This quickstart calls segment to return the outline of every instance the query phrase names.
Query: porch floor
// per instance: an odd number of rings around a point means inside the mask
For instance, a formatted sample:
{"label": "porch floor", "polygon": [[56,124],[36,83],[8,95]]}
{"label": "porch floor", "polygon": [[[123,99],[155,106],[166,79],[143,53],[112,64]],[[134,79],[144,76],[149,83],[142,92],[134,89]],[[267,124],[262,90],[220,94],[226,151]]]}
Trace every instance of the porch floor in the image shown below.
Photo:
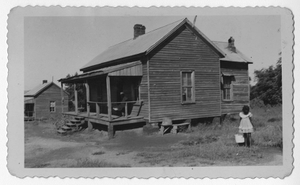
{"label": "porch floor", "polygon": [[88,117],[88,112],[78,112],[76,115],[76,112],[65,112],[62,114],[67,115],[73,116],[84,117],[88,122],[88,120],[94,123],[102,124],[107,125],[111,124],[114,125],[121,125],[130,124],[134,123],[145,122],[145,120],[143,116],[132,116],[130,115],[126,117],[122,116],[111,115],[112,119],[110,122],[108,119],[108,115],[106,114],[99,114],[98,118],[97,115],[97,114],[93,112],[92,111]]}

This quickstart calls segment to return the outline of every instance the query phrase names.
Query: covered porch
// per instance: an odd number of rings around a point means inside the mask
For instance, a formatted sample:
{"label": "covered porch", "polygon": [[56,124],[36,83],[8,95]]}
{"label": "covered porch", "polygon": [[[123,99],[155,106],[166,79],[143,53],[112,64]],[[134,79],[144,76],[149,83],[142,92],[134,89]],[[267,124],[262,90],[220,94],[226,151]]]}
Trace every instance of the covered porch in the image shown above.
{"label": "covered porch", "polygon": [[[72,84],[74,89],[74,111],[62,112],[65,115],[84,118],[88,125],[88,129],[91,130],[95,124],[99,124],[107,126],[108,136],[112,138],[115,131],[114,126],[121,125],[127,125],[132,124],[145,123],[144,117],[140,115],[141,110],[143,106],[143,102],[140,98],[139,87],[140,81],[142,77],[142,66],[140,61],[139,61],[107,67],[100,70],[84,73],[80,75],[62,79],[60,79],[62,90],[65,83],[66,84]],[[76,86],[79,84],[84,84],[86,92],[86,105],[82,107],[78,107],[78,90]],[[62,101],[64,101],[63,96],[62,97]]]}

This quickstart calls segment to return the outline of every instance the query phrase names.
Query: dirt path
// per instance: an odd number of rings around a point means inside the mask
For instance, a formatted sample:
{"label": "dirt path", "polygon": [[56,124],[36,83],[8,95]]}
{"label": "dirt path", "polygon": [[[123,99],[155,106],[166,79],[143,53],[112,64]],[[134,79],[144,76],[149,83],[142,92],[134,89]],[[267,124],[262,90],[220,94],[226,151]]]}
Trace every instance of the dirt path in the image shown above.
{"label": "dirt path", "polygon": [[25,167],[66,167],[75,166],[80,161],[101,161],[118,166],[144,167],[151,166],[223,166],[246,165],[282,165],[282,152],[277,148],[265,148],[262,153],[260,158],[254,161],[214,161],[190,157],[175,161],[171,159],[161,161],[160,156],[166,152],[173,152],[177,150],[175,146],[179,142],[188,138],[189,134],[185,133],[175,134],[169,134],[162,136],[157,134],[151,135],[144,135],[141,130],[118,132],[114,139],[108,141],[106,133],[97,131],[88,132],[88,131],[79,132],[69,136],[61,136],[56,134],[52,125],[28,125],[25,134]]}

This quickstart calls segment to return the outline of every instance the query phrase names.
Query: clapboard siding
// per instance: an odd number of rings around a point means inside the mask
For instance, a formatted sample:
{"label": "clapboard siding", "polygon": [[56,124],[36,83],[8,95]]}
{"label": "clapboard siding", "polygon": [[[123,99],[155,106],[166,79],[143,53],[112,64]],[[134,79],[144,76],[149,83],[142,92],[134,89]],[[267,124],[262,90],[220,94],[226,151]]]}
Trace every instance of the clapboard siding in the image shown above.
{"label": "clapboard siding", "polygon": [[223,61],[221,63],[221,72],[229,73],[233,75],[234,75],[234,81],[232,82],[233,86],[232,85],[233,96],[233,100],[231,101],[222,101],[222,107],[221,105],[222,113],[222,114],[235,113],[239,113],[244,105],[249,105],[249,99],[250,101],[249,92],[250,87],[249,83],[248,68],[248,64],[244,63],[227,62]]}
{"label": "clapboard siding", "polygon": [[[64,104],[62,105],[61,98],[61,89],[57,86],[53,84],[45,90],[35,98],[35,104],[36,118],[47,118],[61,116],[62,111],[62,107],[63,106],[64,111],[68,111],[68,96],[65,92],[64,95]],[[56,105],[56,111],[54,112],[50,112],[50,101],[55,101]]]}
{"label": "clapboard siding", "polygon": [[147,65],[147,60],[142,60],[142,69],[143,77],[142,77],[139,90],[140,90],[140,97],[142,101],[143,99],[143,105],[140,112],[140,116],[142,116],[146,119],[150,118],[149,117],[149,109],[148,92],[148,81],[147,74],[148,76]]}
{"label": "clapboard siding", "polygon": [[[160,122],[164,117],[168,117],[174,120],[183,119],[187,119],[219,116],[221,112],[220,107],[220,69],[219,57],[201,38],[197,37],[187,28],[184,28],[180,30],[159,49],[151,58],[149,62],[150,88],[151,122]],[[181,104],[181,87],[180,72],[185,70],[193,70],[195,77],[195,103],[189,104]]]}

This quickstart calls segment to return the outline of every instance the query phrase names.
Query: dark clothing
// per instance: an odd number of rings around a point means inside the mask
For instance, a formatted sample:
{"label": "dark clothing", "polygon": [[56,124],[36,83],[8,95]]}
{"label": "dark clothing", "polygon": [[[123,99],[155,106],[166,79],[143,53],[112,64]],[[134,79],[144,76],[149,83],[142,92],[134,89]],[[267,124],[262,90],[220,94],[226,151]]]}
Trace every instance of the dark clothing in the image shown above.
{"label": "dark clothing", "polygon": [[244,133],[243,136],[245,140],[245,146],[250,147],[251,145],[251,133]]}
{"label": "dark clothing", "polygon": [[124,102],[128,101],[128,98],[124,95],[122,98],[121,104],[120,102],[118,105],[117,105],[113,107],[113,110],[117,115],[122,116],[122,114],[125,114],[125,109],[126,103]]}

